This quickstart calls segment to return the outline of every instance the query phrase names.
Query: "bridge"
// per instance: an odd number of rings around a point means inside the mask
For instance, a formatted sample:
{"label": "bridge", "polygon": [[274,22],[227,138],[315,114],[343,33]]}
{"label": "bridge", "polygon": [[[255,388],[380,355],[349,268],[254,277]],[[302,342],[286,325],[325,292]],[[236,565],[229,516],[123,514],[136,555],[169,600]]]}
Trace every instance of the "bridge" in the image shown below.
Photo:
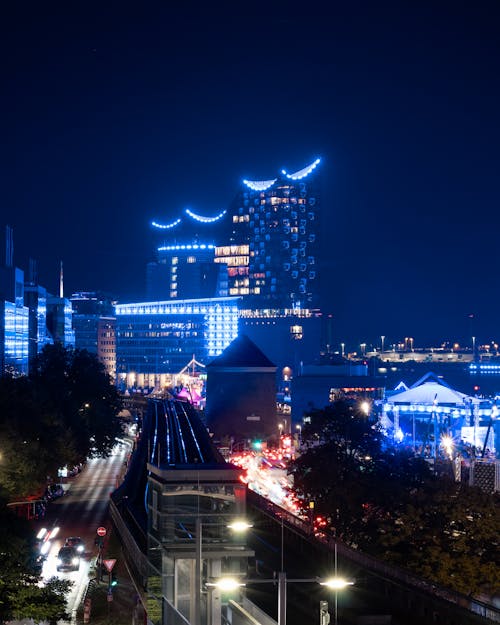
{"label": "bridge", "polygon": [[[204,582],[229,573],[246,576],[249,557],[254,554],[242,538],[232,534],[227,527],[231,521],[246,514],[248,508],[255,523],[277,544],[286,545],[287,552],[298,554],[301,567],[306,556],[318,563],[330,564],[334,553],[338,556],[340,564],[361,580],[378,601],[387,606],[388,613],[405,615],[404,623],[439,623],[443,625],[470,625],[488,622],[500,622],[500,611],[489,605],[438,587],[395,567],[348,547],[330,535],[314,535],[308,523],[247,489],[241,481],[242,470],[226,462],[214,445],[198,414],[189,403],[172,399],[150,399],[144,416],[142,430],[123,482],[112,495],[111,504],[112,519],[123,545],[129,569],[153,625],[218,625],[225,622],[220,595],[204,592]],[[275,622],[246,600],[241,605],[231,601],[230,609],[242,612],[232,618],[237,622],[270,625]],[[251,544],[257,552],[260,544]]]}

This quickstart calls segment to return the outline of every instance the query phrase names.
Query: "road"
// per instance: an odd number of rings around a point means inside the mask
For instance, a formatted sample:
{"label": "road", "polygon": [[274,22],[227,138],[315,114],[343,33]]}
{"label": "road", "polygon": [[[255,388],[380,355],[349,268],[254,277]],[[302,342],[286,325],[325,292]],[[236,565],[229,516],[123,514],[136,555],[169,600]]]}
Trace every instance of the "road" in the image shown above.
{"label": "road", "polygon": [[[110,494],[116,486],[130,449],[128,443],[116,445],[110,458],[89,460],[82,472],[73,478],[67,479],[65,484],[66,494],[49,505],[44,519],[38,522],[37,531],[44,526],[51,534],[46,559],[43,566],[42,577],[46,580],[54,576],[72,581],[74,585],[68,597],[68,612],[72,615],[71,623],[76,623],[76,612],[82,600],[88,583],[91,561],[97,554],[97,548],[94,543],[97,528],[101,526],[108,527],[108,507]],[[65,539],[71,536],[79,536],[84,540],[85,548],[78,571],[57,571],[56,564],[58,551],[64,544]]]}

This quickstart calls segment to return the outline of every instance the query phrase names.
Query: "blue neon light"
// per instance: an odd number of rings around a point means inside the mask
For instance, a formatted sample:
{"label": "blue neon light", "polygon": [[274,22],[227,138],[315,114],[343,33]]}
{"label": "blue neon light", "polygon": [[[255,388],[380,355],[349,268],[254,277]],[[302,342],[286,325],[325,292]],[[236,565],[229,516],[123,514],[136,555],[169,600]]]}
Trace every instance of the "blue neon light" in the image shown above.
{"label": "blue neon light", "polygon": [[297,180],[304,178],[310,174],[317,166],[321,161],[320,157],[312,163],[306,167],[296,172],[291,174],[287,174],[283,171],[288,179]]}
{"label": "blue neon light", "polygon": [[210,244],[182,244],[177,245],[164,246],[157,248],[158,251],[162,251],[193,250],[197,250],[214,249],[216,245]]}
{"label": "blue neon light", "polygon": [[242,182],[251,189],[255,191],[264,191],[270,188],[277,180],[277,179],[261,181],[251,181],[246,179]]}
{"label": "blue neon light", "polygon": [[185,209],[185,213],[192,218],[202,223],[211,223],[215,222],[219,220],[226,214],[226,210],[221,211],[219,214],[214,217],[206,217],[196,214],[189,209]]}
{"label": "blue neon light", "polygon": [[174,227],[180,223],[181,222],[181,218],[179,218],[169,224],[160,224],[154,221],[152,222],[152,226],[159,229],[170,229]]}

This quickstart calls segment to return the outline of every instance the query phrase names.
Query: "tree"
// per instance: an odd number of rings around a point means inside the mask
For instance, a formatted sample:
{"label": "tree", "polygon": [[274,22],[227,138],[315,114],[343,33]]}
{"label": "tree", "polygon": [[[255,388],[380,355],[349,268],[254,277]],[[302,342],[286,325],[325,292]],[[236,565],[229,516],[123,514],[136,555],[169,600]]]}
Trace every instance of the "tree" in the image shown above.
{"label": "tree", "polygon": [[38,584],[40,579],[34,568],[33,555],[34,536],[28,522],[12,513],[6,505],[6,498],[1,498],[0,503],[0,526],[2,530],[0,534],[0,622],[4,623],[12,619],[32,618],[37,622],[45,620],[57,620],[67,618],[66,609],[66,595],[72,585],[69,581],[53,579],[42,586]]}
{"label": "tree", "polygon": [[121,434],[121,423],[117,416],[121,408],[121,401],[116,389],[95,356],[84,350],[71,350],[57,344],[52,346],[46,346],[37,359],[33,373],[28,377],[15,378],[7,377],[0,378],[0,488],[6,489],[12,497],[18,499],[44,491],[48,476],[56,479],[58,470],[62,466],[79,464],[89,457],[109,455],[115,443],[115,438]]}
{"label": "tree", "polygon": [[337,402],[325,410],[311,413],[309,422],[302,430],[307,449],[291,466],[297,493],[306,503],[312,498],[315,502],[315,511],[330,520],[329,528],[346,542],[413,572],[426,579],[466,594],[493,593],[500,585],[500,571],[496,563],[500,560],[500,530],[499,497],[455,482],[447,476],[434,474],[426,461],[409,452],[383,446],[378,429],[358,415],[353,405]]}
{"label": "tree", "polygon": [[382,434],[377,424],[360,410],[355,403],[339,400],[322,410],[316,410],[309,414],[302,431],[302,441],[307,450],[291,465],[296,492],[306,501],[315,501],[315,509],[318,514],[331,517],[336,533],[349,542],[356,540],[357,528],[363,505],[366,501],[366,493],[372,490],[375,473],[376,461],[382,454]]}

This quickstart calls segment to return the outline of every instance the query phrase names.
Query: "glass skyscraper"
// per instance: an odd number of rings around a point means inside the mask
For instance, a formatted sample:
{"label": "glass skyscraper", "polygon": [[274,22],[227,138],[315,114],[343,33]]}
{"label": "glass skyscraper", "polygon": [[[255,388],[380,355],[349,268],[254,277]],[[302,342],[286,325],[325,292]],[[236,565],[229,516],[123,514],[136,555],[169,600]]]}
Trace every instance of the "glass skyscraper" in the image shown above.
{"label": "glass skyscraper", "polygon": [[230,213],[230,235],[227,243],[216,248],[216,262],[227,264],[228,268],[229,295],[239,295],[243,297],[242,308],[255,309],[278,309],[313,308],[318,306],[317,281],[317,263],[319,236],[319,209],[318,186],[314,172],[320,162],[319,158],[305,168],[291,174],[283,170],[273,179],[259,181],[245,180]]}
{"label": "glass skyscraper", "polygon": [[128,387],[138,386],[145,387],[156,386],[157,376],[180,372],[193,356],[204,364],[224,350],[238,334],[238,311],[236,298],[214,298],[213,299],[181,300],[123,304],[115,306],[116,322],[117,378],[119,383]]}

